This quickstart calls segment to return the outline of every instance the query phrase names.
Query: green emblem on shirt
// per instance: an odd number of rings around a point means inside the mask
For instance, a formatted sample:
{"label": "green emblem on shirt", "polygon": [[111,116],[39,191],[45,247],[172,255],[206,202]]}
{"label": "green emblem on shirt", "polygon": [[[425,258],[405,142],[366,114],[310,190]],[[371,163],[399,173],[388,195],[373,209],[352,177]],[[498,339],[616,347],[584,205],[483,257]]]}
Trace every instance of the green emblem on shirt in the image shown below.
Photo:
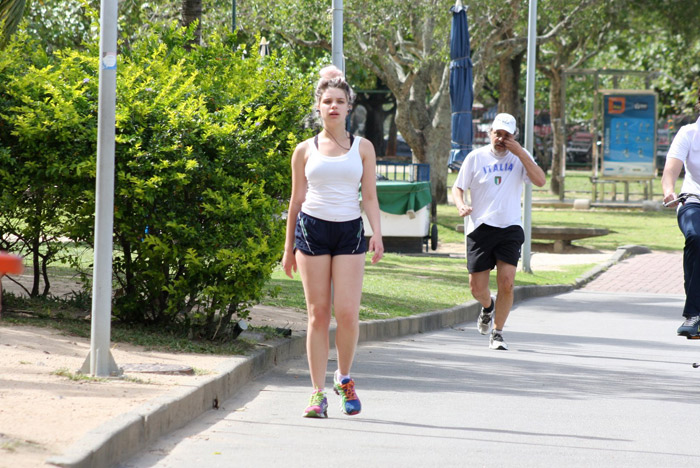
{"label": "green emblem on shirt", "polygon": [[500,185],[500,184],[502,181],[502,177],[500,176],[496,176],[495,175],[494,180],[495,185]]}

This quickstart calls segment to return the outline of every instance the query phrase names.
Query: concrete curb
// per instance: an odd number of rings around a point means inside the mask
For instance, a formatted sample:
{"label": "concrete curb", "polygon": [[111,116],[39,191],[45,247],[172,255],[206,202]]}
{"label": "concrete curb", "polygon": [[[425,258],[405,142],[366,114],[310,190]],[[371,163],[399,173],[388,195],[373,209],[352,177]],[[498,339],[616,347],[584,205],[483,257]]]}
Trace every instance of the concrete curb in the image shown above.
{"label": "concrete curb", "polygon": [[[287,339],[280,339],[264,345],[249,356],[231,359],[219,367],[217,375],[202,381],[195,387],[180,387],[139,407],[132,411],[113,419],[90,431],[63,454],[47,459],[46,463],[69,468],[108,467],[125,460],[146,448],[160,437],[182,427],[208,410],[218,407],[220,403],[231,397],[247,383],[282,362],[303,356],[306,351],[304,334]],[[481,307],[476,300],[447,309],[419,314],[414,316],[364,322],[360,324],[360,342],[387,340],[408,335],[437,330],[476,320]],[[591,270],[576,280],[575,285],[520,286],[515,288],[514,303],[530,298],[560,294],[581,287],[616,263],[629,256],[651,252],[646,247],[634,246],[619,247],[609,261]],[[330,338],[334,340],[334,330]]]}

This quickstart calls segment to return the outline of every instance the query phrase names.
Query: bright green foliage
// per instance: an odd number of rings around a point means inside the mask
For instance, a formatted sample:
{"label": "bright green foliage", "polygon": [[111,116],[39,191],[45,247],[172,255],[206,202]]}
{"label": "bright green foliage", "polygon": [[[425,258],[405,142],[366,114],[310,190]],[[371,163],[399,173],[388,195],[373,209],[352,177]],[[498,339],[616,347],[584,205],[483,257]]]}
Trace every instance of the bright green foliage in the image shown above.
{"label": "bright green foliage", "polygon": [[[33,42],[19,40],[0,53],[0,184],[0,231],[3,240],[0,247],[29,257],[34,267],[34,279],[30,296],[48,295],[50,286],[46,267],[60,255],[65,245],[60,239],[69,235],[74,219],[75,209],[84,200],[85,187],[90,180],[82,176],[79,169],[93,155],[96,136],[96,84],[89,78],[94,75],[94,59],[72,53],[49,58]],[[44,286],[40,292],[40,276],[43,276]]]}
{"label": "bright green foliage", "polygon": [[[117,87],[115,168],[114,257],[114,316],[124,322],[143,322],[187,330],[194,336],[220,340],[235,336],[235,318],[246,318],[248,306],[257,300],[283,249],[285,222],[282,215],[287,205],[291,182],[289,157],[300,138],[307,133],[300,123],[311,108],[311,79],[290,68],[283,57],[248,56],[245,45],[238,45],[234,38],[211,37],[206,46],[186,52],[188,33],[174,25],[133,44],[127,55],[119,55]],[[73,90],[68,104],[53,98],[41,100],[49,91],[28,98],[34,110],[12,106],[13,135],[27,141],[26,160],[17,160],[16,143],[0,152],[0,156],[17,165],[34,164],[36,158],[54,178],[40,186],[57,186],[55,191],[73,197],[56,208],[56,217],[78,216],[80,223],[67,225],[62,235],[90,242],[93,231],[97,87],[97,70],[84,64],[97,65],[97,60],[76,54],[55,56],[56,67],[37,68],[23,78],[39,77],[34,86]],[[50,117],[43,108],[62,105]],[[48,128],[65,137],[46,138]],[[74,140],[93,145],[76,149]],[[31,115],[31,125],[18,126]],[[67,76],[68,84],[59,83]]]}
{"label": "bright green foliage", "polygon": [[173,27],[159,40],[154,36],[135,45],[119,65],[117,124],[115,209],[115,239],[121,251],[113,264],[119,287],[114,312],[123,320],[183,325],[204,338],[221,339],[234,334],[233,317],[245,318],[247,307],[259,297],[263,286],[282,253],[285,226],[282,216],[290,188],[289,156],[302,133],[299,123],[311,107],[309,82],[288,69],[284,59],[267,61],[256,56],[245,58],[245,47],[233,52],[235,43],[214,38],[207,47],[185,52],[186,36]]}

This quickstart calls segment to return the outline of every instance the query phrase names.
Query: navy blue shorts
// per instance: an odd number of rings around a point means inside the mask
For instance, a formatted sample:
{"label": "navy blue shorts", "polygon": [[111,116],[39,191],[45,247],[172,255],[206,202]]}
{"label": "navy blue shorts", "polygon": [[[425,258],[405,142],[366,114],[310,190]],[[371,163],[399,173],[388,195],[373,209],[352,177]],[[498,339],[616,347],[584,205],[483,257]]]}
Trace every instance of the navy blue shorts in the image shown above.
{"label": "navy blue shorts", "polygon": [[467,265],[470,273],[492,270],[496,265],[497,259],[512,265],[517,266],[521,253],[521,248],[524,241],[524,232],[521,226],[515,225],[504,228],[499,228],[484,224],[482,224],[467,236]]}
{"label": "navy blue shorts", "polygon": [[300,211],[295,228],[295,248],[308,255],[332,255],[363,254],[368,250],[364,234],[363,222],[361,217],[351,221],[333,222],[315,218]]}

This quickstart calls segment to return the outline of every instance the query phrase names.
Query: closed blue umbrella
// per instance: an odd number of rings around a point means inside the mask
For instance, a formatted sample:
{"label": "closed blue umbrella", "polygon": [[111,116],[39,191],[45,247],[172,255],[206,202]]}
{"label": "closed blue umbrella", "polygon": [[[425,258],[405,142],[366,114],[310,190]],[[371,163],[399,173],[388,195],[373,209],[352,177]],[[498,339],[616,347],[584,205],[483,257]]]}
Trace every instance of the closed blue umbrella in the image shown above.
{"label": "closed blue umbrella", "polygon": [[458,170],[467,155],[472,149],[473,129],[472,124],[473,84],[472,67],[468,24],[466,12],[467,6],[462,5],[461,0],[457,0],[457,4],[450,9],[453,15],[450,45],[450,91],[452,116],[451,121],[452,126],[451,135],[451,149],[447,167]]}

